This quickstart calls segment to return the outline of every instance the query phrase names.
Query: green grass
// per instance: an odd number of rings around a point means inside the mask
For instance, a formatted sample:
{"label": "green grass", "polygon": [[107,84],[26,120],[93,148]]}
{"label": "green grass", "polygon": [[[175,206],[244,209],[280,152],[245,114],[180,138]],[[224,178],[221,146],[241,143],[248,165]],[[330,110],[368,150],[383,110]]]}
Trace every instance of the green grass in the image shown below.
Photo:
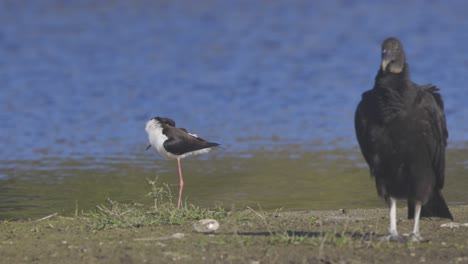
{"label": "green grass", "polygon": [[228,213],[223,207],[217,207],[212,209],[208,208],[204,208],[191,204],[183,203],[180,209],[176,208],[174,204],[172,194],[167,184],[158,185],[157,178],[154,180],[147,180],[150,187],[150,191],[146,196],[154,200],[154,205],[150,207],[137,203],[121,203],[108,199],[107,205],[97,205],[95,210],[85,215],[91,218],[91,222],[90,227],[94,230],[100,230],[109,228],[143,227],[143,226],[168,224],[173,225],[181,225],[188,224],[196,220],[204,219],[208,218],[220,220],[226,218]]}

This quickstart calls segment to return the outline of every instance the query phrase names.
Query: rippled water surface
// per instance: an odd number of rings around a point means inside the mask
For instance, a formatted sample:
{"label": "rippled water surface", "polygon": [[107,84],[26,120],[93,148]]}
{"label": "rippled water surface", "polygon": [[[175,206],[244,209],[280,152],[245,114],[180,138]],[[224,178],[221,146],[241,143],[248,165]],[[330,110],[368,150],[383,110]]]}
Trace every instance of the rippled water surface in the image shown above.
{"label": "rippled water surface", "polygon": [[55,212],[72,213],[76,210],[87,210],[107,199],[148,202],[146,178],[153,179],[156,175],[177,190],[176,161],[165,161],[145,149],[147,142],[143,124],[155,115],[171,117],[180,125],[209,140],[221,143],[223,148],[202,157],[184,160],[185,194],[189,202],[209,206],[220,204],[227,206],[259,205],[267,209],[283,207],[290,210],[382,206],[357,147],[353,126],[354,110],[362,92],[372,87],[380,59],[380,43],[387,36],[397,36],[403,41],[414,81],[438,85],[444,98],[450,135],[447,184],[443,192],[451,204],[468,202],[468,180],[465,175],[468,165],[468,87],[468,32],[467,1],[395,1],[386,3],[378,1],[136,1],[40,1],[28,3],[13,1],[0,1],[0,218],[28,218]]}

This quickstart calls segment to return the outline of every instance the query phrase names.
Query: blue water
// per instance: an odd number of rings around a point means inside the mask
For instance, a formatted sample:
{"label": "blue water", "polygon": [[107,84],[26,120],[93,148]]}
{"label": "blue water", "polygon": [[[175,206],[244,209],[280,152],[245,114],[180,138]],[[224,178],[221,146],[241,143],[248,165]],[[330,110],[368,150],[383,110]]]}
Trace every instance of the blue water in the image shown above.
{"label": "blue water", "polygon": [[[362,92],[372,87],[380,60],[380,43],[388,36],[398,36],[404,43],[414,82],[438,85],[445,101],[451,148],[466,147],[468,139],[468,86],[468,2],[462,1],[245,1],[89,1],[0,1],[0,179],[19,177],[17,172],[12,176],[12,161],[26,161],[56,158],[71,159],[89,158],[106,160],[115,157],[134,157],[142,153],[147,144],[144,124],[153,116],[171,117],[181,126],[209,140],[221,143],[224,147],[223,152],[234,155],[260,149],[274,151],[293,145],[309,150],[322,149],[352,149],[357,147],[353,125],[354,111]],[[37,165],[53,167],[54,162]]]}
{"label": "blue water", "polygon": [[289,143],[309,143],[325,147],[337,141],[344,147],[356,146],[352,121],[355,107],[363,91],[371,88],[379,63],[380,42],[387,36],[398,36],[404,43],[414,80],[421,83],[430,82],[441,87],[445,101],[451,142],[467,141],[468,137],[467,107],[468,59],[468,3],[464,1],[402,1],[396,2],[366,1],[225,1],[114,1],[39,1],[27,4],[13,1],[0,3],[0,111],[1,119],[0,160],[23,159],[38,159],[44,156],[95,156],[130,155],[146,144],[146,136],[143,128],[146,120],[156,115],[172,117],[181,125],[209,139],[228,146],[227,151],[243,151],[267,141],[270,145]]}

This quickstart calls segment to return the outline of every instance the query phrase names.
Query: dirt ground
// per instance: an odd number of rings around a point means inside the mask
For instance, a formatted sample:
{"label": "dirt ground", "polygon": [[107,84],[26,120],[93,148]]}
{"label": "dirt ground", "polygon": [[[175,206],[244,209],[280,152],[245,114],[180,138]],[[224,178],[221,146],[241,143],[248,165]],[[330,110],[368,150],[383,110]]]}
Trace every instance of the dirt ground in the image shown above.
{"label": "dirt ground", "polygon": [[[401,242],[389,242],[382,240],[388,229],[388,209],[345,209],[333,211],[265,212],[250,208],[236,212],[230,212],[227,217],[220,219],[220,227],[214,234],[198,233],[193,230],[192,224],[178,225],[151,225],[134,228],[106,228],[97,230],[90,227],[93,219],[88,217],[69,217],[55,216],[39,221],[5,221],[0,223],[0,263],[194,263],[387,263],[468,263],[468,225],[462,225],[468,222],[468,205],[450,206],[457,225],[452,227],[442,227],[441,225],[451,222],[445,219],[424,219],[421,223],[421,234],[428,241],[416,243],[411,241]],[[406,208],[400,208],[398,212],[398,226],[400,234],[409,233],[412,229],[412,221],[406,219]]]}

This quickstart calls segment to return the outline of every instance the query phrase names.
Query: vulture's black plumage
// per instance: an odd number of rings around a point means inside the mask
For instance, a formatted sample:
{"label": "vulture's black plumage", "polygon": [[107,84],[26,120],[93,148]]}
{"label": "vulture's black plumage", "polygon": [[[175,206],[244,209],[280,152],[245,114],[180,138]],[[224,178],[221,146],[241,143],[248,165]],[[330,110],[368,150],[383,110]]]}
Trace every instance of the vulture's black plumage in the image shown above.
{"label": "vulture's black plumage", "polygon": [[377,74],[373,89],[364,92],[355,114],[355,128],[358,141],[363,155],[370,169],[371,176],[375,177],[377,192],[390,204],[390,234],[389,239],[399,239],[396,224],[396,199],[405,199],[408,203],[408,219],[414,218],[413,240],[421,240],[419,232],[419,217],[439,217],[453,219],[451,214],[441,193],[444,184],[445,156],[448,135],[443,103],[437,87],[430,85],[419,85],[412,82],[409,75],[409,69],[401,42],[396,38],[387,38],[382,45],[382,57],[381,66]]}

